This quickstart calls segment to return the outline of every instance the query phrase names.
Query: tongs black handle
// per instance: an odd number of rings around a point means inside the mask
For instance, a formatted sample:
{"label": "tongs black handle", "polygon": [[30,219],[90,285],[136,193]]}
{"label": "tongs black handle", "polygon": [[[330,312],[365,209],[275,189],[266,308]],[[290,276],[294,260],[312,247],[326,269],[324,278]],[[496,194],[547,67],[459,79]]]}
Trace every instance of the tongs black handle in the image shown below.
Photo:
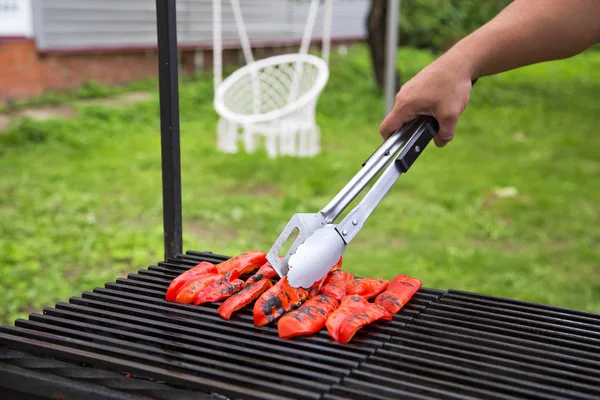
{"label": "tongs black handle", "polygon": [[[421,115],[408,123],[416,127],[417,130],[407,143],[396,159],[396,165],[403,173],[407,172],[412,165],[425,148],[438,132],[439,130],[439,123],[433,116]],[[477,78],[471,82],[472,86],[477,82]],[[412,132],[414,129],[408,129],[407,132]]]}
{"label": "tongs black handle", "polygon": [[417,126],[417,130],[406,144],[395,160],[396,166],[404,173],[406,173],[435,135],[439,129],[439,125],[436,119],[431,116],[419,116],[410,123]]}
{"label": "tongs black handle", "polygon": [[[411,140],[405,147],[398,157],[396,163],[403,173],[407,171],[424,149],[439,131],[439,123],[433,116],[425,115],[421,115],[416,118],[408,122],[391,135],[378,148],[382,147],[386,141],[403,129],[404,132],[412,135],[413,129],[412,127],[417,127],[418,131],[413,135]],[[478,78],[471,81],[473,87],[478,79]],[[371,156],[362,164],[363,168],[371,157]]]}

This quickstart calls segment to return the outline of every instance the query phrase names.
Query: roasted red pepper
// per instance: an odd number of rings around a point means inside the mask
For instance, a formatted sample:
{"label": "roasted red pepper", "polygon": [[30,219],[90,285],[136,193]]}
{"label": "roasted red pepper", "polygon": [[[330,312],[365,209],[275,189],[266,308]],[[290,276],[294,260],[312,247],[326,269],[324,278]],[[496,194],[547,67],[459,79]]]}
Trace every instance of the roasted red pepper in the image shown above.
{"label": "roasted red pepper", "polygon": [[346,295],[359,295],[367,299],[374,297],[381,293],[388,287],[389,281],[385,279],[377,278],[355,278],[348,282],[346,286]]}
{"label": "roasted red pepper", "polygon": [[217,311],[223,318],[228,320],[234,312],[241,309],[256,299],[264,292],[273,286],[272,282],[268,279],[262,279],[257,282],[248,284],[246,281],[243,288],[237,293],[226,299],[217,310]]}
{"label": "roasted red pepper", "polygon": [[264,252],[257,250],[251,250],[229,259],[221,263],[216,265],[218,272],[223,275],[234,270],[238,270],[241,276],[242,274],[250,272],[254,269],[262,265],[266,262],[266,255]]}
{"label": "roasted red pepper", "polygon": [[180,275],[173,279],[166,292],[166,301],[174,301],[180,289],[188,283],[198,277],[202,275],[213,274],[219,274],[214,264],[204,261],[198,264],[190,269],[180,274]]}
{"label": "roasted red pepper", "polygon": [[347,283],[354,279],[353,274],[341,270],[337,270],[330,273],[326,280],[324,285],[321,289],[320,293],[331,295],[336,301],[340,302],[346,294]]}
{"label": "roasted red pepper", "polygon": [[364,297],[357,295],[347,295],[342,300],[339,306],[329,317],[326,323],[326,327],[331,338],[340,343],[348,343],[359,329],[379,319],[392,320],[392,315],[379,304],[369,303]]}
{"label": "roasted red pepper", "polygon": [[333,272],[341,269],[343,260],[343,256],[340,256],[339,260],[338,261],[332,268],[330,271],[331,272]]}
{"label": "roasted red pepper", "polygon": [[225,276],[217,281],[201,290],[194,298],[194,304],[198,305],[209,302],[216,302],[230,297],[240,291],[244,283],[241,279],[228,280]]}
{"label": "roasted red pepper", "polygon": [[338,261],[326,275],[320,280],[314,283],[309,290],[309,298],[311,298],[318,295],[326,282],[328,278],[333,272],[337,271],[341,268],[342,262],[342,256]]}
{"label": "roasted red pepper", "polygon": [[390,283],[385,291],[377,296],[374,302],[379,304],[392,314],[396,314],[413,296],[418,291],[422,285],[422,281],[418,279],[409,277],[408,275],[402,274],[395,277]]}
{"label": "roasted red pepper", "polygon": [[325,325],[328,318],[338,306],[339,304],[333,297],[325,294],[321,294],[310,298],[299,308],[283,315],[278,321],[278,332],[280,338],[289,338],[299,335],[306,335],[315,333],[321,330]]}
{"label": "roasted red pepper", "polygon": [[309,294],[308,298],[311,298],[317,296],[320,292],[327,278],[327,274],[325,277],[313,284],[309,290]]}
{"label": "roasted red pepper", "polygon": [[272,279],[278,276],[277,273],[269,262],[266,262],[260,267],[256,273],[246,280],[245,286],[253,284],[261,280],[266,279]]}
{"label": "roasted red pepper", "polygon": [[255,303],[253,311],[254,322],[256,326],[263,326],[277,319],[286,312],[298,306],[308,297],[309,293],[306,289],[301,288],[294,288],[290,286],[285,276],[268,290],[261,295]]}
{"label": "roasted red pepper", "polygon": [[188,283],[179,290],[174,301],[178,303],[188,304],[192,303],[197,293],[199,292],[207,286],[222,278],[222,275],[218,274],[211,274],[207,275],[203,275],[196,277],[192,281]]}

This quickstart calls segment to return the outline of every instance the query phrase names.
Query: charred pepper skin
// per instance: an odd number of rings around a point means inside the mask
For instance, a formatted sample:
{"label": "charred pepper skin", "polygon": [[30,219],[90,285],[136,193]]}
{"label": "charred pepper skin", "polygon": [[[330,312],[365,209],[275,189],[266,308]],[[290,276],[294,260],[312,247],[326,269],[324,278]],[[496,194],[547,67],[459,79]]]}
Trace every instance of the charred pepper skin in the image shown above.
{"label": "charred pepper skin", "polygon": [[339,306],[328,318],[326,324],[327,331],[332,339],[341,343],[348,343],[361,328],[380,319],[385,320],[392,320],[392,315],[379,304],[370,303],[363,297],[359,295],[346,295],[342,300]]}
{"label": "charred pepper skin", "polygon": [[380,278],[355,278],[348,282],[346,286],[346,295],[359,295],[367,299],[372,298],[385,291],[390,281]]}
{"label": "charred pepper skin", "polygon": [[245,283],[245,286],[253,284],[264,279],[273,279],[279,276],[277,273],[268,261],[262,265],[255,274],[250,277]]}
{"label": "charred pepper skin", "polygon": [[203,261],[198,264],[190,269],[184,272],[175,278],[173,280],[167,289],[165,297],[167,301],[175,301],[177,295],[181,288],[193,280],[198,278],[203,275],[218,274],[218,272],[215,265],[209,262]]}
{"label": "charred pepper skin", "polygon": [[249,284],[246,282],[241,290],[224,301],[219,307],[217,311],[222,318],[229,320],[234,312],[241,309],[252,302],[267,290],[273,286],[272,282],[267,279],[262,279],[257,282]]}
{"label": "charred pepper skin", "polygon": [[422,281],[404,274],[402,274],[395,277],[390,283],[385,291],[377,296],[374,301],[375,303],[380,305],[392,314],[398,313],[403,306],[410,301],[410,300],[414,295],[422,286]]}
{"label": "charred pepper skin", "polygon": [[239,279],[234,279],[230,281],[222,277],[221,279],[206,287],[196,295],[194,302],[195,306],[209,302],[217,302],[226,299],[240,291],[244,282]]}
{"label": "charred pepper skin", "polygon": [[258,250],[250,250],[216,265],[218,272],[223,275],[234,270],[238,270],[242,276],[244,270],[249,273],[254,268],[258,268],[266,262],[266,253]]}
{"label": "charred pepper skin", "polygon": [[207,275],[201,276],[187,284],[179,290],[174,301],[178,303],[187,304],[191,304],[199,291],[203,290],[207,286],[208,286],[222,278],[222,276],[218,274]]}
{"label": "charred pepper skin", "polygon": [[302,288],[294,288],[290,286],[285,276],[280,280],[271,288],[265,292],[259,297],[254,306],[253,313],[254,322],[256,326],[262,326],[274,321],[291,309],[298,307],[309,295],[309,291]]}
{"label": "charred pepper skin", "polygon": [[302,306],[295,310],[287,313],[280,318],[277,324],[279,337],[285,339],[300,335],[307,335],[319,332],[325,325],[328,318],[340,304],[331,296],[325,294],[321,294],[314,297],[309,298]]}
{"label": "charred pepper skin", "polygon": [[354,279],[354,275],[345,271],[339,270],[330,273],[326,280],[324,285],[321,289],[321,293],[330,295],[334,298],[339,302],[346,294],[347,283]]}

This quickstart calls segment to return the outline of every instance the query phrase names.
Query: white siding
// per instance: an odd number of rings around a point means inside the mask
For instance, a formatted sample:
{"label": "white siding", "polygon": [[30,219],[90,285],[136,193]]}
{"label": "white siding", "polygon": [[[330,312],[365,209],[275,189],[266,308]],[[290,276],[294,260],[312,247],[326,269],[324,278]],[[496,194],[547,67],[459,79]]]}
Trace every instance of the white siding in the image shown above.
{"label": "white siding", "polygon": [[24,36],[29,37],[33,36],[32,16],[31,5],[31,0],[0,0],[0,36]]}
{"label": "white siding", "polygon": [[[54,49],[74,49],[100,47],[133,46],[152,46],[156,45],[155,0],[33,0],[35,34],[39,48],[43,50]],[[306,1],[299,3],[293,0],[241,0],[243,15],[250,40],[277,40],[301,37],[308,9]],[[212,40],[212,0],[177,0],[178,14],[178,36],[180,44],[199,44],[210,45]],[[332,26],[332,36],[361,37],[365,35],[365,20],[370,0],[334,0],[334,14]],[[223,40],[239,40],[229,1],[222,0]],[[322,6],[314,35],[320,38],[322,15]]]}

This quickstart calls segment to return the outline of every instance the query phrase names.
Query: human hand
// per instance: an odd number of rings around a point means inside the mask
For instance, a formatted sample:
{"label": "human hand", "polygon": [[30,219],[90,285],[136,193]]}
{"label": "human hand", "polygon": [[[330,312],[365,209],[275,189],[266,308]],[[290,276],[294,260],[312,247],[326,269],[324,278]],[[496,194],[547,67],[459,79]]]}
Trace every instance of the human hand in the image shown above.
{"label": "human hand", "polygon": [[427,66],[414,77],[402,86],[396,97],[395,105],[380,126],[380,132],[385,140],[403,125],[420,115],[429,115],[435,117],[439,124],[439,132],[434,138],[435,146],[442,147],[453,139],[459,117],[466,107],[470,97],[472,86],[472,79],[475,74],[473,69],[467,59],[461,55],[449,52]]}

